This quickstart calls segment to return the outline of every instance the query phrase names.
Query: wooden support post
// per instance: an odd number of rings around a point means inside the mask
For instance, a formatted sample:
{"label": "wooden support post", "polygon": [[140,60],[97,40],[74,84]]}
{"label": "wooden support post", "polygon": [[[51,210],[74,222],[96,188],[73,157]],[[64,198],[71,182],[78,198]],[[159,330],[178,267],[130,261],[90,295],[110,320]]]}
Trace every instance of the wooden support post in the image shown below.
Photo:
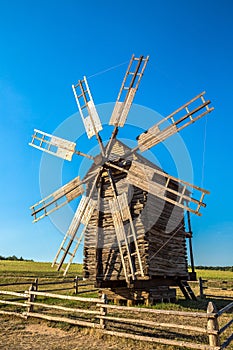
{"label": "wooden support post", "polygon": [[211,331],[218,332],[219,330],[218,317],[217,313],[217,309],[214,303],[213,302],[209,302],[207,308],[207,315],[208,313],[213,314],[215,314],[215,316],[214,318],[212,314],[211,316],[212,317],[208,317],[207,324],[207,331],[210,331],[209,336],[209,345],[212,346],[220,346],[220,338],[218,333],[216,334],[211,334]]}
{"label": "wooden support post", "polygon": [[[34,302],[35,298],[35,295],[34,294],[29,294],[28,299],[28,302]],[[33,305],[28,305],[27,310],[28,313],[33,312]],[[31,293],[30,292],[35,290],[34,287],[34,283],[32,283],[32,284],[29,288],[29,293]]]}
{"label": "wooden support post", "polygon": [[78,276],[76,276],[74,280],[74,284],[75,294],[78,294]]}
{"label": "wooden support post", "polygon": [[[106,308],[101,305],[100,310],[101,316],[106,316],[107,314],[107,308]],[[103,330],[106,326],[106,320],[104,319],[100,319],[100,326]],[[104,304],[107,304],[107,298],[106,294],[102,294],[102,300]]]}
{"label": "wooden support post", "polygon": [[128,307],[133,306],[135,305],[135,301],[130,299],[127,299],[127,306],[130,306]]}
{"label": "wooden support post", "polygon": [[34,290],[37,291],[38,291],[38,279],[37,277],[34,281]]}
{"label": "wooden support post", "polygon": [[201,277],[199,277],[199,290],[200,298],[203,299],[205,298],[205,296],[203,292],[203,281]]}
{"label": "wooden support post", "polygon": [[190,275],[191,279],[192,280],[196,280],[196,276],[195,269],[194,260],[192,244],[192,233],[191,222],[190,213],[188,210],[187,212],[188,228],[190,236],[189,239],[189,249],[190,253],[191,269],[192,269],[191,276]]}

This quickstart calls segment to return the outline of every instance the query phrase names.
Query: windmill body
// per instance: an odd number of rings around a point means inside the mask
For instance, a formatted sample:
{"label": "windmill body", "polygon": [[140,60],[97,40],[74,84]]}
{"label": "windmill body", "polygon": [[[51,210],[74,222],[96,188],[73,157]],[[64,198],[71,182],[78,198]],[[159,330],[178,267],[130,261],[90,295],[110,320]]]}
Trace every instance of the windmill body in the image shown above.
{"label": "windmill body", "polygon": [[[101,152],[95,157],[77,150],[74,143],[35,129],[30,145],[41,150],[70,161],[75,154],[92,159],[93,164],[83,179],[78,177],[31,207],[34,221],[38,221],[72,200],[82,195],[80,202],[52,265],[67,272],[83,239],[84,241],[84,260],[83,269],[84,277],[95,281],[98,287],[110,289],[113,293],[126,295],[126,299],[139,298],[144,294],[150,295],[158,295],[162,298],[166,295],[175,296],[171,286],[178,285],[186,297],[195,297],[186,282],[189,278],[187,256],[186,238],[188,237],[191,249],[191,229],[185,232],[185,216],[188,212],[188,223],[190,224],[189,212],[201,216],[200,209],[205,206],[203,197],[210,192],[168,174],[140,154],[149,149],[212,111],[214,107],[209,107],[210,101],[204,100],[204,92],[200,94],[140,135],[139,134],[137,147],[131,149],[117,139],[118,128],[124,126],[136,92],[149,58],[141,56],[137,58],[133,55],[128,66],[109,124],[113,126],[113,131],[108,143],[104,146],[100,134],[102,126],[85,77],[72,87],[78,107],[88,138],[96,136]],[[190,257],[193,265],[193,256]]]}

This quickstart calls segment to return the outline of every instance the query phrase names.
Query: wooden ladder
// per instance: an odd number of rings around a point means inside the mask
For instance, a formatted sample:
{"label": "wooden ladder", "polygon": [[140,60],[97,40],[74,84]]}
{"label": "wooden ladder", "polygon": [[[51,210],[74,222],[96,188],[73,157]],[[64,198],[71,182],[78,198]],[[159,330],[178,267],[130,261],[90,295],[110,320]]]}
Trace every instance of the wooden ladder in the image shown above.
{"label": "wooden ladder", "polygon": [[178,284],[183,294],[187,300],[197,300],[197,299],[192,289],[186,280],[180,280]]}
{"label": "wooden ladder", "polygon": [[[112,214],[117,240],[123,268],[127,284],[131,280],[129,279],[135,280],[137,275],[144,276],[143,268],[140,254],[137,241],[136,234],[130,211],[128,205],[127,197],[125,193],[123,193],[111,201],[109,201],[110,209]],[[126,233],[124,224],[127,220],[130,226],[128,234]],[[135,258],[137,258],[139,269],[136,269]],[[127,260],[130,272],[128,274],[127,268]],[[124,246],[126,249],[126,254],[123,253]],[[132,250],[132,244],[135,247]]]}

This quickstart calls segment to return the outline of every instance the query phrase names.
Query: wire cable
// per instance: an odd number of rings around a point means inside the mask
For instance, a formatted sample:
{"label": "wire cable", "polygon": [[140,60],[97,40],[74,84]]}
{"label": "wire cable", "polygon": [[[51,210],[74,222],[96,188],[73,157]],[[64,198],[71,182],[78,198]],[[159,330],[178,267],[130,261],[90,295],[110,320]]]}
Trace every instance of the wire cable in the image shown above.
{"label": "wire cable", "polygon": [[128,63],[128,61],[124,61],[126,62],[123,62],[119,64],[106,69],[98,72],[94,74],[87,77],[89,79],[94,77],[105,73],[112,70],[124,65],[127,63]]}
{"label": "wire cable", "polygon": [[202,163],[202,167],[201,184],[202,189],[204,185],[205,168],[205,163],[206,147],[207,131],[208,116],[206,115],[205,121],[204,134],[203,150]]}

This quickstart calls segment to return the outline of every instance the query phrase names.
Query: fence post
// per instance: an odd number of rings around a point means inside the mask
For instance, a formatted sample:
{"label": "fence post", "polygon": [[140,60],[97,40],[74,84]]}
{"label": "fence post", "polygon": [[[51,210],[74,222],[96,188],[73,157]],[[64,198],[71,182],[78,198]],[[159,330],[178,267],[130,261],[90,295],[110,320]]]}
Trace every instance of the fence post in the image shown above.
{"label": "fence post", "polygon": [[34,290],[37,291],[38,291],[38,278],[35,278],[34,283]]}
{"label": "fence post", "polygon": [[[29,294],[28,299],[28,302],[34,302],[35,298],[35,295],[34,294]],[[33,305],[28,305],[27,311],[28,313],[33,312]],[[31,293],[30,292],[35,290],[34,287],[34,283],[32,283],[32,284],[29,288],[29,293]]]}
{"label": "fence post", "polygon": [[[207,308],[207,314],[214,314],[214,317],[208,317],[207,324],[207,332],[210,331],[210,332],[213,331],[217,332],[219,331],[218,317],[217,313],[217,309],[214,303],[213,302],[209,302]],[[209,345],[212,346],[220,346],[220,338],[218,333],[217,334],[213,334],[209,333],[208,335],[209,337]]]}
{"label": "fence post", "polygon": [[[102,316],[106,316],[107,314],[107,308],[106,308],[102,306],[100,308],[100,315]],[[101,318],[100,319],[100,325],[103,330],[106,326],[106,320]],[[102,297],[101,297],[103,304],[107,304],[107,298],[106,294],[102,294]]]}
{"label": "fence post", "polygon": [[203,287],[203,281],[201,277],[199,277],[199,288],[200,298],[203,299],[204,298]]}
{"label": "fence post", "polygon": [[74,280],[74,284],[75,294],[78,294],[78,276],[76,276]]}

